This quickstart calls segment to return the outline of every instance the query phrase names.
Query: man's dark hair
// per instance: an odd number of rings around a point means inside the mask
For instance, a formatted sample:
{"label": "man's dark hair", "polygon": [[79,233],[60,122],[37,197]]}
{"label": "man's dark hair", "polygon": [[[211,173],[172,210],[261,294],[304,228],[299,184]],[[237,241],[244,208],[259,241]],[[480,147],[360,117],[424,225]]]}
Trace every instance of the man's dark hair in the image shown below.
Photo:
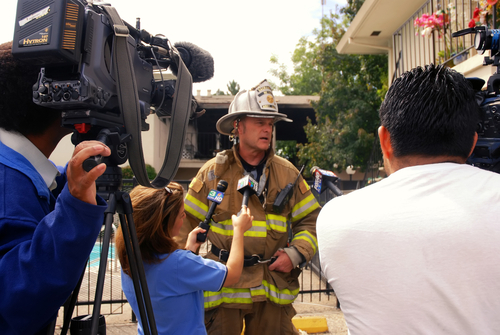
{"label": "man's dark hair", "polygon": [[8,42],[0,45],[0,127],[8,131],[15,131],[25,135],[37,135],[41,134],[60,117],[61,112],[36,105],[32,100],[32,88],[37,80],[40,67],[33,66],[28,63],[19,61],[12,56],[12,42]]}
{"label": "man's dark hair", "polygon": [[390,134],[395,158],[410,155],[418,155],[430,157],[439,156],[455,156],[467,158],[472,148],[474,135],[479,114],[479,108],[475,99],[475,92],[463,75],[451,69],[441,65],[436,66],[432,64],[427,66],[414,68],[395,80],[391,86],[379,111],[381,125],[385,127]]}

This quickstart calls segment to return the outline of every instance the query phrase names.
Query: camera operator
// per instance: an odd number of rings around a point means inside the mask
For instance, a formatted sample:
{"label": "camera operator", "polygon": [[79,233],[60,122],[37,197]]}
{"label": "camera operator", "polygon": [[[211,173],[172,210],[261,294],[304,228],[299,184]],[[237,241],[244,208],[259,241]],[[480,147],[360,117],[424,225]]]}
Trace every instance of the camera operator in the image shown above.
{"label": "camera operator", "polygon": [[[212,246],[208,258],[223,262],[227,261],[227,254],[231,249],[233,230],[232,214],[237,213],[244,199],[248,199],[248,206],[255,218],[253,226],[245,235],[245,265],[239,283],[216,292],[205,292],[205,322],[209,334],[241,334],[245,321],[245,334],[299,334],[292,322],[295,311],[292,304],[299,292],[298,276],[301,270],[298,265],[310,260],[316,252],[316,220],[320,207],[309,187],[293,164],[274,154],[271,145],[274,123],[282,120],[289,121],[284,114],[278,112],[278,107],[269,84],[265,80],[250,90],[239,91],[230,106],[228,114],[217,120],[217,130],[222,134],[238,138],[238,143],[230,150],[223,151],[203,166],[191,183],[185,200],[187,216],[179,236],[185,239],[188,233],[202,221],[209,210],[207,195],[221,179],[229,183],[224,199],[216,209],[208,236]],[[251,176],[258,184],[257,192],[247,197],[242,196],[237,187],[245,176]],[[278,213],[274,211],[274,203],[280,191],[297,180],[289,200]],[[288,241],[290,228],[292,240]],[[286,221],[291,221],[291,229]]]}
{"label": "camera operator", "polygon": [[78,282],[102,225],[107,203],[96,194],[95,180],[105,171],[105,164],[98,165],[88,173],[83,170],[82,161],[96,155],[109,156],[110,149],[98,141],[81,142],[75,149],[71,159],[65,168],[55,166],[48,158],[62,138],[71,131],[60,126],[61,112],[37,106],[31,101],[32,87],[36,80],[40,68],[15,60],[11,55],[12,42],[0,44],[0,244],[0,334],[45,334],[53,331],[59,307],[66,301]]}
{"label": "camera operator", "polygon": [[498,334],[500,324],[500,175],[464,163],[475,147],[478,136],[476,131],[479,109],[472,86],[461,74],[444,66],[429,65],[424,68],[418,67],[405,73],[392,84],[379,111],[381,123],[378,132],[388,178],[345,196],[334,198],[322,209],[317,222],[320,261],[323,271],[337,295],[351,334]]}

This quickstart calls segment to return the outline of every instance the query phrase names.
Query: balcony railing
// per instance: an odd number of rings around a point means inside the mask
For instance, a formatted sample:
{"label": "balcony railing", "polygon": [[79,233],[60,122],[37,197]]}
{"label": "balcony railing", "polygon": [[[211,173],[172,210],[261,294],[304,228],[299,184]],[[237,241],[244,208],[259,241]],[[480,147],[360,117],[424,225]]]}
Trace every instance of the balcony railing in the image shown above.
{"label": "balcony railing", "polygon": [[[469,21],[473,18],[474,9],[479,6],[477,0],[429,0],[393,34],[393,48],[394,70],[392,81],[403,73],[417,66],[421,66],[432,63],[437,64],[446,64],[451,67],[468,58],[476,54],[474,46],[474,34],[465,35],[455,38],[451,37],[453,33],[468,28]],[[414,27],[415,20],[425,14],[431,15],[441,9],[445,9],[448,16],[443,26],[441,31],[435,30],[427,36],[423,36],[418,29]],[[490,18],[492,27],[494,28],[495,16],[492,21]],[[492,10],[495,12],[496,8]]]}
{"label": "balcony railing", "polygon": [[183,159],[209,159],[214,157],[220,151],[231,148],[233,144],[229,141],[229,137],[215,132],[206,133],[202,132],[194,133],[189,131],[186,136],[183,153]]}

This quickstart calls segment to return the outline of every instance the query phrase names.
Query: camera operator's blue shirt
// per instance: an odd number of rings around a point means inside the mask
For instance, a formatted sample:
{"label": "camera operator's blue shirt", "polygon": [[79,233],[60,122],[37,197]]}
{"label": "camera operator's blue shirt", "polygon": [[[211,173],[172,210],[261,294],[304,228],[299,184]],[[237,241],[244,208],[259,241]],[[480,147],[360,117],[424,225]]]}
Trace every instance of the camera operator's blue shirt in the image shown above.
{"label": "camera operator's blue shirt", "polygon": [[[52,163],[46,159],[30,141],[20,135],[14,134],[21,143],[23,155],[0,141],[0,334],[43,334],[47,325],[56,318],[59,307],[64,303],[77,284],[102,224],[107,203],[98,196],[97,206],[86,203],[72,196],[66,185],[65,169],[61,168],[57,171],[51,168]],[[5,139],[6,132],[2,129],[0,138]],[[53,184],[54,176],[57,182]],[[50,191],[48,185],[54,189]]]}
{"label": "camera operator's blue shirt", "polygon": [[[204,258],[189,251],[180,249],[168,254],[160,255],[160,259],[166,258],[161,263],[144,265],[148,288],[151,298],[158,334],[172,334],[184,335],[207,334],[204,322],[204,302],[203,291],[219,291],[223,286],[227,272],[226,266],[218,262]],[[144,334],[132,280],[130,276],[122,272],[122,288],[134,312],[139,320],[138,331],[140,335]]]}

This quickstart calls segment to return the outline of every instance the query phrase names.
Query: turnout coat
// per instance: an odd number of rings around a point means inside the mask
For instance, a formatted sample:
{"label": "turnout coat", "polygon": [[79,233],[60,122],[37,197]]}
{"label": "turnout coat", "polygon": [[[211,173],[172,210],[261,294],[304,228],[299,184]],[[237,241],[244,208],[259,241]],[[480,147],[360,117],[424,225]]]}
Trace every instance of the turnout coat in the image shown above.
{"label": "turnout coat", "polygon": [[[248,205],[254,218],[252,228],[244,233],[244,242],[245,258],[257,255],[261,261],[269,260],[279,248],[293,247],[303,256],[303,260],[309,261],[317,251],[316,228],[316,219],[320,211],[320,207],[306,182],[291,163],[277,155],[270,149],[267,154],[264,170],[258,183],[259,191],[250,197]],[[219,153],[202,167],[191,183],[185,201],[186,218],[178,239],[179,245],[183,245],[189,232],[204,220],[210,206],[207,196],[210,190],[216,190],[217,183],[221,180],[227,181],[228,185],[224,198],[215,210],[208,234],[208,240],[219,249],[230,251],[233,233],[231,216],[239,212],[243,196],[237,189],[238,180],[245,176],[245,172],[237,153],[238,145],[230,149]],[[289,273],[269,271],[269,262],[258,262],[254,265],[244,266],[240,281],[231,287],[226,287],[217,292],[205,292],[204,309],[211,309],[222,305],[232,308],[250,308],[253,302],[268,301],[281,305],[291,304],[298,295],[299,289],[298,276],[301,270],[297,267]],[[293,193],[281,213],[274,213],[273,204],[279,192],[289,183],[294,183],[298,176],[298,181],[294,184]],[[219,256],[210,251],[205,257],[220,261]]]}

